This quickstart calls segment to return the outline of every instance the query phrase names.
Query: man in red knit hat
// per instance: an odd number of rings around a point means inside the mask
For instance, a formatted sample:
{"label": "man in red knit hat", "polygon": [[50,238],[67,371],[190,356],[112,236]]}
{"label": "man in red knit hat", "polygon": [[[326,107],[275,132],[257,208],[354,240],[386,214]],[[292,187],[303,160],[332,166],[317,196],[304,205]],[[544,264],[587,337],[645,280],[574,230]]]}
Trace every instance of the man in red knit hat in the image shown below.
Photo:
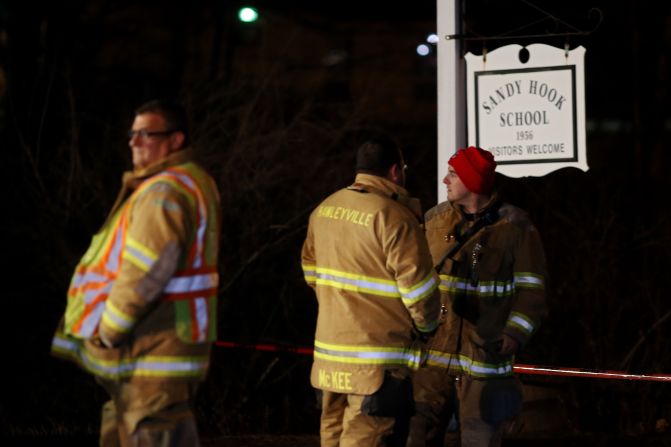
{"label": "man in red knit hat", "polygon": [[546,264],[540,236],[524,211],[509,204],[502,204],[494,190],[495,162],[491,152],[475,147],[457,150],[448,162],[448,172],[443,182],[447,187],[447,200],[428,211],[425,216],[425,229],[432,256],[441,280],[440,287],[443,310],[440,327],[430,342],[426,367],[420,369],[413,378],[416,413],[412,420],[407,446],[444,446],[445,431],[454,414],[459,423],[462,447],[495,447],[500,445],[503,434],[521,408],[522,400],[520,383],[513,373],[514,357],[537,329],[546,314],[545,288]]}

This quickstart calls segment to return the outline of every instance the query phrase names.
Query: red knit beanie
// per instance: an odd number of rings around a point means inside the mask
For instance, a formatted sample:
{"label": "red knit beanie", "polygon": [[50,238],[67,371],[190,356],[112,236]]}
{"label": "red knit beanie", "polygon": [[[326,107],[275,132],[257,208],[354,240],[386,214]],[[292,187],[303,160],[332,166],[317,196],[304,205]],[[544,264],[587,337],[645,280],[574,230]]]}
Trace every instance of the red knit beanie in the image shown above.
{"label": "red knit beanie", "polygon": [[491,152],[472,146],[464,149],[460,149],[449,159],[448,164],[452,166],[463,183],[469,191],[480,194],[490,194],[493,188],[495,167],[496,163]]}

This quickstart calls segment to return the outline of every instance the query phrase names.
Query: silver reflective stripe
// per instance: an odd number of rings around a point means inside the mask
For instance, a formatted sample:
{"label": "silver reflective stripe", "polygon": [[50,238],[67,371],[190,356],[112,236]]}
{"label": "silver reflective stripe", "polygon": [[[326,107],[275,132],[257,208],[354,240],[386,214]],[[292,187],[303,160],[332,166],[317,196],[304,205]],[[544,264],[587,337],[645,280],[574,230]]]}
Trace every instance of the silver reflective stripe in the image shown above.
{"label": "silver reflective stripe", "polygon": [[178,360],[166,361],[139,360],[131,364],[124,365],[120,368],[121,374],[132,372],[136,374],[151,373],[169,372],[172,373],[178,372],[185,373],[195,373],[203,371],[207,368],[208,364],[207,360],[199,361],[176,361]]}
{"label": "silver reflective stripe", "polygon": [[479,362],[475,362],[471,359],[463,355],[450,354],[444,353],[438,353],[435,351],[431,351],[428,356],[428,362],[440,366],[447,368],[457,368],[474,376],[486,377],[493,376],[501,376],[510,375],[513,370],[513,366],[511,362],[507,362],[502,364],[484,364]]}
{"label": "silver reflective stripe", "polygon": [[515,284],[523,285],[528,284],[536,286],[543,286],[543,281],[540,277],[533,275],[519,275],[515,274]]}
{"label": "silver reflective stripe", "polygon": [[302,266],[302,267],[306,281],[313,282],[316,280],[315,266]]}
{"label": "silver reflective stripe", "polygon": [[212,273],[175,277],[169,281],[164,290],[165,293],[181,293],[201,291],[211,289],[218,286],[219,279],[219,275],[216,271]]}
{"label": "silver reflective stripe", "polygon": [[511,364],[496,367],[488,366],[479,366],[475,364],[470,364],[470,370],[473,375],[508,375],[512,373],[513,368]]}
{"label": "silver reflective stripe", "polygon": [[458,290],[470,292],[478,292],[479,290],[478,286],[472,286],[469,282],[461,281],[457,281],[453,279],[441,279],[441,286],[449,290]]}
{"label": "silver reflective stripe", "polygon": [[515,323],[520,326],[528,332],[530,333],[533,332],[534,327],[530,322],[518,315],[511,315],[509,319],[510,321]]}
{"label": "silver reflective stripe", "polygon": [[196,320],[198,327],[198,337],[196,341],[207,341],[208,321],[208,301],[204,298],[195,298],[194,303]]}
{"label": "silver reflective stripe", "polygon": [[91,272],[87,272],[83,274],[79,273],[76,273],[73,278],[71,287],[76,288],[88,283],[103,282],[110,281],[110,279],[104,275],[97,273]]}
{"label": "silver reflective stripe", "polygon": [[479,287],[479,293],[482,295],[502,295],[510,293],[514,290],[514,284],[511,282],[505,282],[507,283],[491,284],[485,283]]}
{"label": "silver reflective stripe", "polygon": [[[123,315],[120,310],[113,305],[111,301],[107,303],[106,310],[103,315],[103,320],[106,320],[105,323],[108,323],[107,319],[111,320],[112,326],[115,330],[120,330],[120,332],[127,332],[133,325],[135,321]],[[114,328],[115,325],[118,328]]]}
{"label": "silver reflective stripe", "polygon": [[430,276],[426,282],[420,287],[407,293],[401,292],[404,301],[409,301],[411,302],[415,300],[423,297],[435,289],[437,285],[435,280],[433,276]]}
{"label": "silver reflective stripe", "polygon": [[333,283],[357,287],[358,288],[382,292],[389,294],[400,295],[398,287],[395,285],[387,284],[383,284],[375,282],[358,279],[349,278],[333,274],[317,272],[315,275],[319,284],[330,285]]}
{"label": "silver reflective stripe", "polygon": [[107,260],[106,267],[107,271],[116,272],[118,271],[119,263],[119,257],[122,247],[123,237],[123,233],[120,228],[120,225],[117,225],[115,232],[113,245],[110,251],[109,256]]}
{"label": "silver reflective stripe", "polygon": [[90,289],[84,292],[83,297],[84,303],[89,304],[91,303],[98,297],[102,294],[108,294],[111,290],[112,286],[111,279],[110,282],[103,287],[99,289]]}
{"label": "silver reflective stripe", "polygon": [[77,334],[83,338],[90,338],[93,334],[97,328],[100,322],[103,313],[105,309],[105,302],[103,301],[95,305],[94,309],[86,317],[83,321]]}
{"label": "silver reflective stripe", "polygon": [[[381,350],[377,351],[372,348],[364,352],[363,347],[356,350],[346,350],[328,349],[315,345],[315,357],[329,360],[340,361],[344,363],[368,363],[356,360],[370,360],[370,363],[399,363],[409,365],[418,365],[420,361],[420,356],[418,352],[413,352],[401,349],[397,350]],[[334,357],[335,359],[329,357]]]}
{"label": "silver reflective stripe", "polygon": [[168,170],[168,175],[177,178],[189,188],[196,198],[198,209],[200,223],[196,231],[196,242],[197,248],[192,267],[195,268],[199,268],[203,263],[203,257],[205,233],[207,225],[207,210],[203,202],[202,195],[198,186],[190,176],[184,173],[171,170]]}
{"label": "silver reflective stripe", "polygon": [[78,344],[76,342],[57,336],[52,340],[52,346],[56,346],[62,350],[70,352],[77,352],[79,348]]}
{"label": "silver reflective stripe", "polygon": [[81,344],[61,337],[56,336],[52,341],[52,345],[58,351],[70,354],[76,358],[84,368],[95,374],[108,377],[151,376],[192,376],[205,372],[209,365],[209,359],[205,358],[200,359],[196,358],[190,359],[163,357],[146,357],[121,363],[115,363],[104,361],[98,361],[92,357],[83,349]]}
{"label": "silver reflective stripe", "polygon": [[155,260],[147,256],[139,250],[126,244],[125,249],[126,254],[123,256],[129,255],[131,256],[144,265],[146,270],[150,270]]}
{"label": "silver reflective stripe", "polygon": [[511,282],[501,282],[495,283],[490,281],[486,282],[482,282],[478,285],[474,286],[468,281],[462,280],[455,278],[441,275],[441,281],[440,286],[442,290],[465,292],[469,294],[476,294],[481,296],[502,295],[506,295],[511,294],[514,290],[514,284]]}

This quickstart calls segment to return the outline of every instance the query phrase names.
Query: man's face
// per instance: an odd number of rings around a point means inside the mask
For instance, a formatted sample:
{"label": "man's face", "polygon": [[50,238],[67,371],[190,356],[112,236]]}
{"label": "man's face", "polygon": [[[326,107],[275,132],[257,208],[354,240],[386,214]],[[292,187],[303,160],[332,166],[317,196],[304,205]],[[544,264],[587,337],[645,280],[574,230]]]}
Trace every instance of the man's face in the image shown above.
{"label": "man's face", "polygon": [[132,153],[132,157],[133,165],[136,170],[145,168],[162,160],[170,153],[177,149],[175,137],[179,132],[169,132],[173,130],[168,128],[164,117],[156,113],[149,112],[136,115],[131,129],[129,143]]}
{"label": "man's face", "polygon": [[465,186],[461,180],[452,166],[448,164],[448,174],[444,177],[443,182],[447,187],[447,197],[448,201],[454,204],[459,204],[472,193],[468,190]]}

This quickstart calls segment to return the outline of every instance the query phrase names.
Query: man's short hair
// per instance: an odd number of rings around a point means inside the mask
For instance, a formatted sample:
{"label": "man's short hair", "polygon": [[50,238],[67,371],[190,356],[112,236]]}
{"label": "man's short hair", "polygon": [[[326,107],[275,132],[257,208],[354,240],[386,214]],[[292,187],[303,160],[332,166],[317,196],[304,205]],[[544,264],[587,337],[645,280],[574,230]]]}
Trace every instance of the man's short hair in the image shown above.
{"label": "man's short hair", "polygon": [[356,172],[368,173],[383,177],[385,177],[392,166],[396,164],[403,165],[403,158],[400,150],[394,139],[384,136],[369,139],[360,146],[357,151],[356,168]]}
{"label": "man's short hair", "polygon": [[178,103],[174,101],[165,99],[155,99],[144,103],[136,109],[135,114],[138,115],[146,113],[155,113],[160,115],[166,120],[167,130],[183,132],[185,137],[183,147],[188,146],[189,140],[189,133],[187,116],[184,108]]}

